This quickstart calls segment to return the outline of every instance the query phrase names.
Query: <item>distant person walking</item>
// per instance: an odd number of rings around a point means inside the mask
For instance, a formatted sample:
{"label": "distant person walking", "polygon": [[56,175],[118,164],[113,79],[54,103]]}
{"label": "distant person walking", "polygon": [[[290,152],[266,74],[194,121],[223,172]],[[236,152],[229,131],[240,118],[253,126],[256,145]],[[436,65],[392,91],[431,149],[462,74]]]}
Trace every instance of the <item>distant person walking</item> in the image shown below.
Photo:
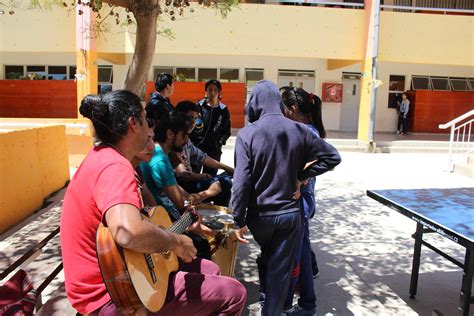
{"label": "distant person walking", "polygon": [[[229,111],[225,104],[220,102],[222,89],[221,83],[217,80],[209,80],[205,85],[206,97],[198,102],[200,112],[200,116],[196,121],[196,125],[190,137],[194,145],[201,149],[216,161],[220,161],[222,152],[222,148],[231,134],[231,124]],[[213,176],[217,175],[217,169],[211,168],[204,166],[202,172],[207,173]],[[195,172],[199,172],[197,169]]]}
{"label": "distant person walking", "polygon": [[406,93],[402,93],[402,101],[400,102],[398,114],[397,133],[397,134],[406,135],[408,131],[408,115],[410,106],[410,102]]}
{"label": "distant person walking", "polygon": [[257,260],[260,283],[260,301],[262,305],[262,316],[279,316],[283,309],[288,292],[295,254],[295,248],[301,232],[301,212],[298,199],[301,182],[309,178],[322,174],[338,165],[342,159],[335,148],[320,138],[315,137],[306,125],[285,118],[283,114],[283,104],[279,91],[273,82],[262,80],[253,88],[245,112],[251,124],[240,130],[237,136],[235,148],[235,163],[232,207],[236,228],[236,236],[240,242],[247,242],[243,236],[248,228],[260,246],[261,254]]}

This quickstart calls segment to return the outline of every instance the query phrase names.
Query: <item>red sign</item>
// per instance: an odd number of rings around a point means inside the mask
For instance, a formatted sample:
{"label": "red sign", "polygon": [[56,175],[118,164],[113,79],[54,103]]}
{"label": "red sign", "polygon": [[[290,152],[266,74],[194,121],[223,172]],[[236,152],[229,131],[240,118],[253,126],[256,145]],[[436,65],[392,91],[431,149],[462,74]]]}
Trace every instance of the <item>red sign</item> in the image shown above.
{"label": "red sign", "polygon": [[322,86],[322,101],[325,102],[334,102],[341,103],[342,101],[342,91],[343,85],[339,83],[323,83]]}

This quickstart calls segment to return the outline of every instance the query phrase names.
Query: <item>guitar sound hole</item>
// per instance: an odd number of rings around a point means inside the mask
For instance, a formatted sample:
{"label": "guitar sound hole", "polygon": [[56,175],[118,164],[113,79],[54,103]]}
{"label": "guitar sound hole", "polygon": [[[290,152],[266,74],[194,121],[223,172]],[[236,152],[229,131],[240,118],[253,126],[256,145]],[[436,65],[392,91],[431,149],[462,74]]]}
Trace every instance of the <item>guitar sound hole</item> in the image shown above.
{"label": "guitar sound hole", "polygon": [[152,279],[153,283],[155,283],[157,282],[157,278],[155,273],[154,270],[155,267],[152,256],[148,253],[145,253],[144,256],[147,263],[147,264],[151,279]]}

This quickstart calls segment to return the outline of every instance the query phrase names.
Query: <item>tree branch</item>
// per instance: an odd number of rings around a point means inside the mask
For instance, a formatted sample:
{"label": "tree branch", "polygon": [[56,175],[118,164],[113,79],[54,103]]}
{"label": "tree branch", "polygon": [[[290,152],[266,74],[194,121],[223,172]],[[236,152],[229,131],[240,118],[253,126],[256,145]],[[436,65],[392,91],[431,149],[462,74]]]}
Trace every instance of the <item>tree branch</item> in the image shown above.
{"label": "tree branch", "polygon": [[156,40],[156,34],[157,14],[154,14],[146,16],[141,16],[134,13],[137,24],[137,28],[135,49],[132,61],[128,71],[124,85],[124,89],[133,92],[138,95],[141,95],[143,87],[152,64],[155,52]]}
{"label": "tree branch", "polygon": [[132,1],[126,0],[102,0],[103,3],[105,3],[109,4],[113,6],[117,6],[125,8],[127,8],[131,9]]}

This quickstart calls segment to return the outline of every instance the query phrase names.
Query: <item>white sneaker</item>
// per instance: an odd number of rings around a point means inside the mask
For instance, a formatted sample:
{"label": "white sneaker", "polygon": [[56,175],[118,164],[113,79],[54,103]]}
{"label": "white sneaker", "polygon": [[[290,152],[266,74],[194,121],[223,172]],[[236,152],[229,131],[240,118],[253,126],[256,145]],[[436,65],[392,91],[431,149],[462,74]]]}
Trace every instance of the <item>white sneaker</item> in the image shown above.
{"label": "white sneaker", "polygon": [[249,316],[261,316],[261,314],[262,306],[260,302],[256,302],[248,306],[249,312]]}
{"label": "white sneaker", "polygon": [[311,315],[316,315],[316,308],[313,308],[309,310],[303,308],[297,304],[295,304],[288,310],[284,310],[282,315],[291,316],[300,315],[307,316]]}

